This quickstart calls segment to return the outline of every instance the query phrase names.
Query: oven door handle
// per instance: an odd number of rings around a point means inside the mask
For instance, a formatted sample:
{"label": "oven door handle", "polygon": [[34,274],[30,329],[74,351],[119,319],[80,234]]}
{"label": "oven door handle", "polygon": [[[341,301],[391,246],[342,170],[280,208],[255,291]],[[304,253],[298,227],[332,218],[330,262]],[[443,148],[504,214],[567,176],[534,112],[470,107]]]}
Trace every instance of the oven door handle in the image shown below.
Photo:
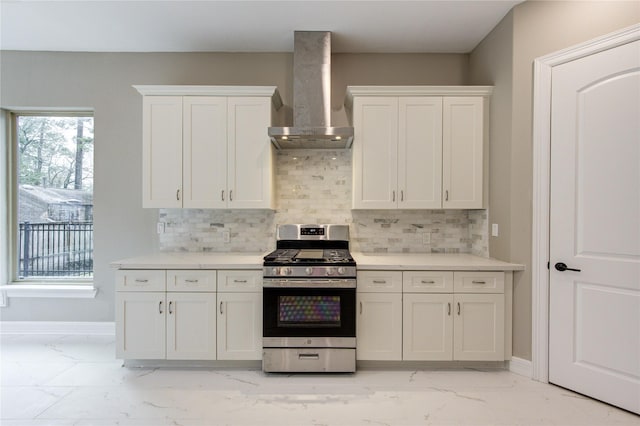
{"label": "oven door handle", "polygon": [[275,280],[263,279],[263,288],[356,288],[356,280],[344,279],[346,280],[316,280],[312,279],[308,280]]}

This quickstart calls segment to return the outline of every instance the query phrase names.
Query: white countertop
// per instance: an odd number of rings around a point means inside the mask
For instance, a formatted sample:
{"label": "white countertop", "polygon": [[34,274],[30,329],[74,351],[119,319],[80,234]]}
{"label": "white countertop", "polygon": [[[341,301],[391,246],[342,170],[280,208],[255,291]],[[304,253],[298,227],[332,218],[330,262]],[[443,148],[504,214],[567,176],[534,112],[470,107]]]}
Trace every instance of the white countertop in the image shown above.
{"label": "white countertop", "polygon": [[268,253],[159,253],[149,255],[119,260],[112,262],[110,266],[121,269],[262,269],[263,257]]}
{"label": "white countertop", "polygon": [[[524,265],[510,263],[468,254],[435,254],[427,253],[423,254],[409,253],[386,254],[370,253],[352,253],[359,270],[456,270],[495,271],[499,270],[510,271],[524,270]],[[262,269],[263,257],[268,253],[158,253],[149,255],[113,261],[110,266],[121,269]]]}
{"label": "white countertop", "polygon": [[524,265],[510,263],[494,259],[467,254],[404,253],[390,254],[366,253],[351,253],[357,264],[357,269],[362,270],[458,270],[462,271],[466,270],[481,271],[511,271],[524,270]]}

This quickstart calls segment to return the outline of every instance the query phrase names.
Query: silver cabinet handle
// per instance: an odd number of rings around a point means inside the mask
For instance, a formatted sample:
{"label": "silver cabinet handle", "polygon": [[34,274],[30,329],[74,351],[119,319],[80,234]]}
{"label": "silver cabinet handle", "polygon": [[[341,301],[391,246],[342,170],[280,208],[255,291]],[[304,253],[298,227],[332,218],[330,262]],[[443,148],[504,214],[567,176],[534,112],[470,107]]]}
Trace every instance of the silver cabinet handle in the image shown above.
{"label": "silver cabinet handle", "polygon": [[148,279],[135,279],[135,282],[138,283],[147,283],[148,281]]}
{"label": "silver cabinet handle", "polygon": [[359,312],[361,316],[362,314],[363,306],[361,300],[359,303],[360,312]]}
{"label": "silver cabinet handle", "polygon": [[424,284],[435,284],[435,281],[431,280],[427,281],[428,280],[422,280],[421,283]]}
{"label": "silver cabinet handle", "polygon": [[445,192],[445,201],[448,201],[449,199],[449,192],[447,189]]}
{"label": "silver cabinet handle", "polygon": [[404,192],[402,189],[400,192],[401,196],[400,201],[403,202],[404,200]]}
{"label": "silver cabinet handle", "polygon": [[472,280],[472,284],[486,284],[486,282],[484,281],[478,281],[474,280],[473,282]]}
{"label": "silver cabinet handle", "polygon": [[242,280],[234,279],[234,281],[232,282],[237,283],[247,283],[247,280],[246,279]]}
{"label": "silver cabinet handle", "polygon": [[186,279],[185,282],[190,283],[197,283],[200,281],[197,279]]}
{"label": "silver cabinet handle", "polygon": [[224,192],[226,191],[222,190],[221,193],[221,200],[224,201],[225,201]]}
{"label": "silver cabinet handle", "polygon": [[163,314],[162,305],[163,302],[161,300],[159,303],[159,314]]}
{"label": "silver cabinet handle", "polygon": [[394,191],[396,190],[392,191],[392,201],[395,202],[396,200],[396,191]]}
{"label": "silver cabinet handle", "polygon": [[376,284],[386,284],[386,280],[373,280],[373,283]]}
{"label": "silver cabinet handle", "polygon": [[461,308],[460,303],[459,301],[457,304],[457,313],[459,317],[461,313]]}
{"label": "silver cabinet handle", "polygon": [[180,201],[180,190],[179,188],[176,192],[176,200],[179,201]]}
{"label": "silver cabinet handle", "polygon": [[451,316],[451,304],[449,301],[448,306],[448,316]]}
{"label": "silver cabinet handle", "polygon": [[229,201],[232,202],[233,200],[233,190],[230,190],[229,193]]}
{"label": "silver cabinet handle", "polygon": [[173,314],[172,307],[172,303],[174,302],[170,301],[168,307],[168,312],[169,314]]}
{"label": "silver cabinet handle", "polygon": [[219,308],[220,312],[220,314],[223,314],[223,301],[221,301],[220,304]]}

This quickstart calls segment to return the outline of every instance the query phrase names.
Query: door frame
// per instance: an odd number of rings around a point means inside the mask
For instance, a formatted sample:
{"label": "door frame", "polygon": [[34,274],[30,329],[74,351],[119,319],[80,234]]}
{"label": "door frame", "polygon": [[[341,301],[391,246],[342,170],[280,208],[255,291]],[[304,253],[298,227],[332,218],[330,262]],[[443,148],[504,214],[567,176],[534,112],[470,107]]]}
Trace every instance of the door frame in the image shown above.
{"label": "door frame", "polygon": [[550,254],[550,162],[551,140],[551,88],[553,67],[569,62],[640,39],[640,23],[595,39],[534,59],[533,106],[533,207],[532,238],[532,379],[548,384],[549,368],[549,287],[550,279],[548,265]]}

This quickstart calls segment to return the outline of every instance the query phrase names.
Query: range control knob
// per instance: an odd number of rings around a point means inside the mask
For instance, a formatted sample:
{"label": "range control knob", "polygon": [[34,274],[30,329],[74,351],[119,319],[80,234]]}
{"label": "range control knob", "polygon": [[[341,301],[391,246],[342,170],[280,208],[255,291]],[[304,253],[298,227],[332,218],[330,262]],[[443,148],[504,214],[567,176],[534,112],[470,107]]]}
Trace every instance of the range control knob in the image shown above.
{"label": "range control knob", "polygon": [[346,271],[347,270],[343,267],[338,267],[337,271],[338,273],[338,275],[344,275]]}
{"label": "range control knob", "polygon": [[277,275],[275,276],[279,275],[279,268],[275,267],[273,268],[272,269],[272,275]]}
{"label": "range control knob", "polygon": [[308,275],[312,275],[313,273],[313,268],[311,267],[307,267],[305,270],[305,274]]}
{"label": "range control knob", "polygon": [[326,275],[331,275],[335,274],[335,268],[333,267],[327,267],[326,270]]}
{"label": "range control knob", "polygon": [[282,267],[280,271],[280,275],[291,275],[292,271],[293,270],[289,267]]}

